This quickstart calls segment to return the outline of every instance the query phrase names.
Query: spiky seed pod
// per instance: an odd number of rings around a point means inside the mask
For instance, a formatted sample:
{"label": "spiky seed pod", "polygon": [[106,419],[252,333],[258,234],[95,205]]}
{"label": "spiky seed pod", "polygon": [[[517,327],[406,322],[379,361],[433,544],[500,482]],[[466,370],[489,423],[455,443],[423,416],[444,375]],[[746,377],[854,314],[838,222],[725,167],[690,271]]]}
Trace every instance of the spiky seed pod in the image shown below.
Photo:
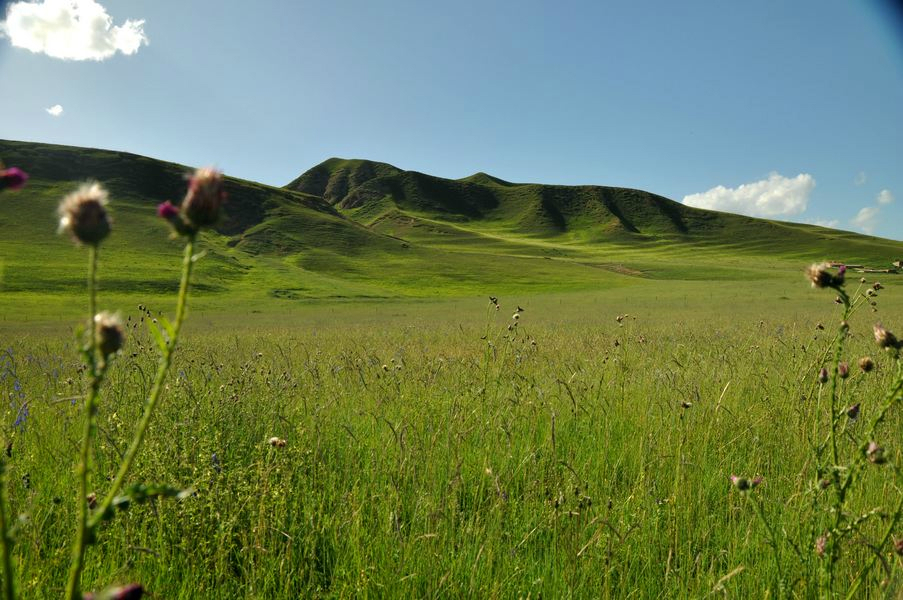
{"label": "spiky seed pod", "polygon": [[111,228],[111,220],[106,209],[108,202],[108,192],[99,184],[95,182],[90,182],[83,185],[76,191],[68,195],[63,199],[58,208],[58,214],[60,219],[59,230],[68,234],[78,243],[96,246],[109,235]]}
{"label": "spiky seed pod", "polygon": [[223,187],[223,177],[221,172],[211,168],[201,168],[196,171],[189,180],[189,188],[181,208],[183,214],[186,220],[197,229],[212,225],[218,220],[221,207],[227,197]]}
{"label": "spiky seed pod", "polygon": [[107,357],[119,351],[124,344],[125,335],[121,319],[118,315],[104,311],[94,316],[95,332],[98,349],[103,357]]}

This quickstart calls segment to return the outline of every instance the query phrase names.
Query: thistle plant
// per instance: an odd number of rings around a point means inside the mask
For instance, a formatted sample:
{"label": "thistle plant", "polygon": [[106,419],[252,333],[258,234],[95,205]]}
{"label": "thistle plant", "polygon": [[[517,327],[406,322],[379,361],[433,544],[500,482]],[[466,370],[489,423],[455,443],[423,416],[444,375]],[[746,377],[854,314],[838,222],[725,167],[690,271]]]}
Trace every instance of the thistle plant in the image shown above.
{"label": "thistle plant", "polygon": [[[903,465],[895,463],[885,445],[899,440],[899,436],[886,442],[881,440],[881,426],[893,410],[898,409],[903,395],[903,363],[900,356],[903,344],[895,335],[878,322],[872,329],[878,350],[886,354],[892,373],[889,386],[883,398],[876,402],[866,399],[850,404],[841,401],[841,387],[850,376],[849,362],[843,359],[850,333],[850,318],[864,308],[875,308],[877,295],[882,286],[876,282],[870,285],[862,278],[854,292],[848,291],[844,265],[835,271],[825,263],[811,265],[805,273],[814,288],[829,290],[836,294],[835,302],[841,306],[841,316],[830,348],[825,351],[823,358],[828,363],[821,366],[815,379],[819,387],[819,398],[823,389],[827,395],[827,415],[816,415],[813,450],[814,478],[809,490],[817,522],[802,530],[812,539],[792,540],[786,532],[781,540],[757,500],[753,502],[757,515],[765,527],[775,554],[782,593],[787,583],[784,574],[788,572],[780,553],[780,542],[787,542],[800,566],[817,559],[818,588],[823,597],[856,597],[864,583],[874,576],[876,564],[888,565],[887,555],[896,550],[894,535],[903,518]],[[861,487],[869,469],[882,469],[896,495],[889,497],[887,506],[876,506],[864,511],[853,506],[857,489]],[[870,548],[872,555],[858,569],[848,588],[838,578],[838,566],[844,553],[860,545]],[[876,369],[875,359],[867,356],[859,359],[858,364],[862,377]],[[753,485],[740,486],[735,480],[734,485],[748,496],[752,494]],[[866,422],[854,427],[849,425],[861,419]]]}
{"label": "thistle plant", "polygon": [[[182,264],[182,271],[174,318],[172,322],[161,316],[156,324],[150,321],[149,326],[160,353],[157,371],[140,419],[112,482],[103,496],[89,494],[94,441],[97,434],[96,419],[104,380],[110,366],[124,343],[124,329],[118,315],[97,311],[97,263],[101,243],[112,231],[112,222],[107,211],[108,193],[98,183],[88,183],[62,200],[59,209],[60,231],[69,235],[75,243],[88,248],[88,300],[90,317],[81,348],[87,366],[88,390],[85,400],[85,421],[79,455],[77,497],[77,521],[66,592],[68,600],[83,599],[81,581],[88,547],[94,543],[100,525],[114,516],[116,510],[157,497],[182,497],[186,492],[172,487],[139,483],[123,489],[144,439],[154,411],[160,400],[185,316],[192,268],[198,257],[193,253],[200,229],[216,222],[224,198],[221,173],[210,169],[200,169],[190,178],[188,192],[179,209],[168,202],[158,207],[158,213],[170,223],[175,233],[186,240]],[[4,568],[7,598],[16,597],[12,586],[12,568]],[[139,598],[142,592],[140,586],[131,585],[128,597]],[[4,565],[9,561],[9,544],[4,543]],[[96,597],[123,597],[109,594],[118,589],[110,589]],[[5,522],[0,522],[4,535],[7,530]]]}

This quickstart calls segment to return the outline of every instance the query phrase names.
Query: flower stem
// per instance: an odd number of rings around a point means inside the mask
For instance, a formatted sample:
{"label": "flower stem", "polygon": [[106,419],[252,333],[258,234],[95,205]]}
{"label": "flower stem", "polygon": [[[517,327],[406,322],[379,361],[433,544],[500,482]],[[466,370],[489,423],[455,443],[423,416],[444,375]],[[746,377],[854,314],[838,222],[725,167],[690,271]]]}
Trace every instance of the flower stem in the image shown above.
{"label": "flower stem", "polygon": [[89,465],[93,438],[95,430],[96,403],[105,368],[104,361],[98,361],[97,352],[97,337],[94,319],[96,312],[96,286],[97,246],[91,245],[89,249],[89,267],[88,286],[90,319],[89,320],[89,342],[84,351],[89,364],[91,381],[85,405],[86,415],[78,469],[77,522],[76,540],[73,544],[69,575],[65,596],[71,600],[81,600],[80,586],[86,549],[91,542],[91,533],[88,526],[88,508],[87,504]]}
{"label": "flower stem", "polygon": [[88,523],[88,528],[93,529],[105,518],[116,496],[121,489],[141,446],[153,412],[160,398],[184,318],[190,277],[194,260],[193,255],[196,235],[190,235],[185,247],[181,280],[172,334],[162,351],[156,375],[142,415],[131,443],[121,463],[111,487]]}
{"label": "flower stem", "polygon": [[14,572],[11,554],[13,544],[9,532],[9,527],[6,516],[8,504],[6,473],[6,461],[0,458],[0,553],[2,553],[3,585],[3,596],[4,600],[15,600]]}

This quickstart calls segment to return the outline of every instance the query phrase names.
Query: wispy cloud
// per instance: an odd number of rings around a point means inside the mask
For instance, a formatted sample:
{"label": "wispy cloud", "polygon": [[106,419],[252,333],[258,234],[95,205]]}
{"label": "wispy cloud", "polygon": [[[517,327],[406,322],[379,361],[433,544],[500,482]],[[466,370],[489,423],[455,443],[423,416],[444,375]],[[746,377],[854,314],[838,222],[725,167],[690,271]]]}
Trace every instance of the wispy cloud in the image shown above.
{"label": "wispy cloud", "polygon": [[854,183],[856,186],[860,186],[864,185],[867,181],[867,174],[863,171],[859,171],[854,179]]}
{"label": "wispy cloud", "polygon": [[880,209],[874,206],[868,206],[862,208],[851,221],[853,225],[868,234],[873,234],[876,226]]}
{"label": "wispy cloud", "polygon": [[780,217],[796,215],[805,212],[809,197],[816,184],[815,180],[811,175],[803,173],[791,179],[774,172],[765,179],[741,185],[735,188],[728,188],[724,186],[718,186],[705,192],[685,196],[682,201],[686,205],[701,208],[730,212],[759,217]]}
{"label": "wispy cloud", "polygon": [[5,22],[0,23],[0,30],[4,31],[13,46],[65,60],[104,60],[120,52],[127,55],[135,54],[142,44],[149,43],[143,31],[144,20],[126,20],[122,25],[116,26],[102,5],[93,0],[44,0],[40,2],[15,2],[9,5]]}
{"label": "wispy cloud", "polygon": [[876,205],[863,207],[851,220],[851,224],[868,234],[873,234],[880,220],[881,208],[894,202],[894,195],[887,189],[882,189],[877,195],[875,199]]}
{"label": "wispy cloud", "polygon": [[836,219],[825,220],[827,219],[815,219],[809,222],[817,226],[835,229],[840,225],[840,221]]}
{"label": "wispy cloud", "polygon": [[44,110],[53,117],[58,117],[62,115],[64,111],[63,107],[59,104],[57,104]]}

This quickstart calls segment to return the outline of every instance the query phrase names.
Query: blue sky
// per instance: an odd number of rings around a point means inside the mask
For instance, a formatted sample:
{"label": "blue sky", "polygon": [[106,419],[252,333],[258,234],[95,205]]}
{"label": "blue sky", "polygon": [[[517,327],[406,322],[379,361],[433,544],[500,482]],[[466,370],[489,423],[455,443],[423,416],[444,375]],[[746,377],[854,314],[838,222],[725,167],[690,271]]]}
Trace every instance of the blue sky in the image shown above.
{"label": "blue sky", "polygon": [[38,2],[0,2],[5,19],[0,44],[0,137],[124,150],[195,166],[213,164],[232,175],[280,186],[330,156],[367,158],[454,179],[482,170],[507,180],[636,187],[700,206],[800,222],[816,222],[903,240],[903,21],[890,2],[834,0],[736,2],[467,0],[441,3],[420,0],[255,2],[92,0],[42,0]]}

